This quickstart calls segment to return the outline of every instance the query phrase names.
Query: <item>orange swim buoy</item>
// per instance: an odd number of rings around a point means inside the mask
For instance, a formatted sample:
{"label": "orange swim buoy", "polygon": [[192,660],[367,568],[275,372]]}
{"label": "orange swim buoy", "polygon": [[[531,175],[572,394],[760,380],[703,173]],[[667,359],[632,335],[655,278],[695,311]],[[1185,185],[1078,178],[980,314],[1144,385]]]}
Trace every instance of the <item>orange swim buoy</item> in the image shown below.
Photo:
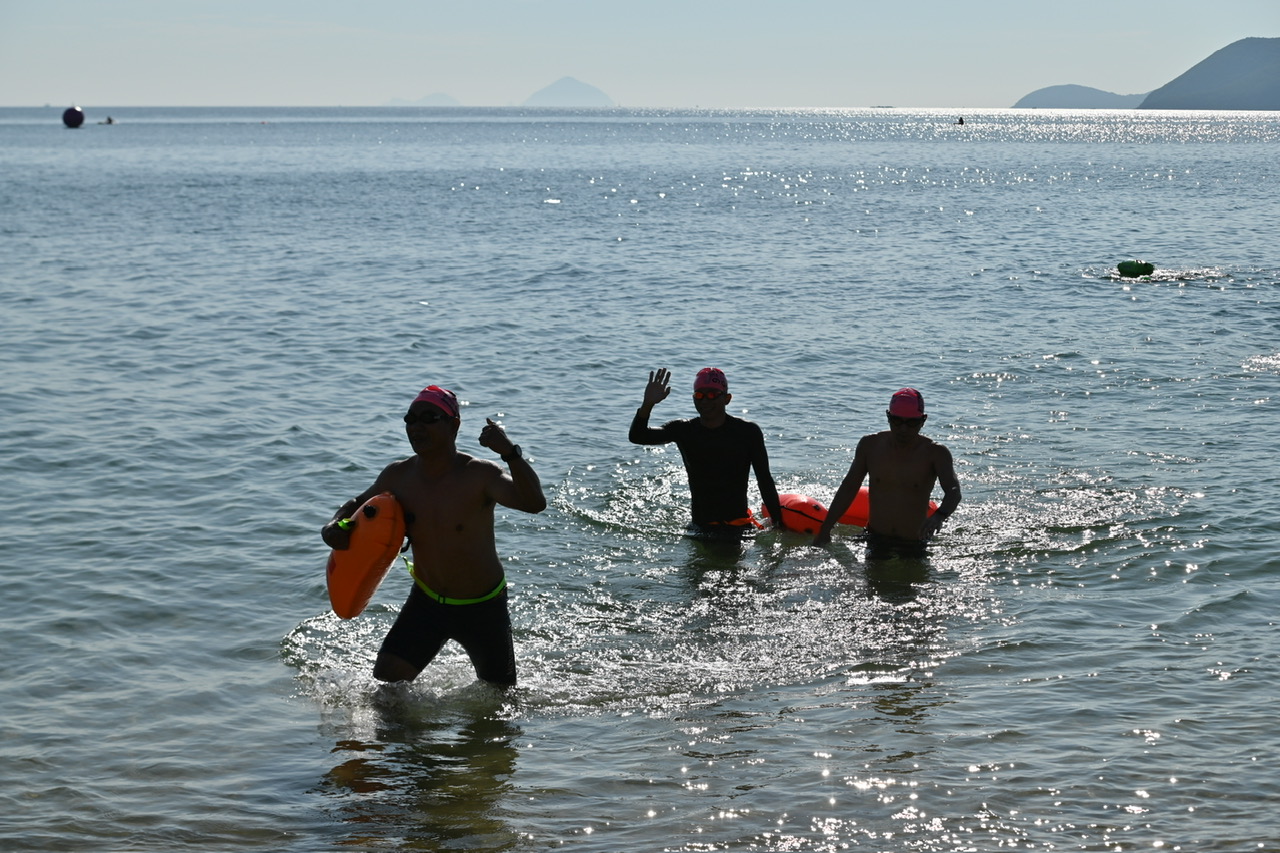
{"label": "orange swim buoy", "polygon": [[[779,494],[783,522],[787,529],[812,534],[816,534],[828,513],[827,507],[809,496],[800,494]],[[761,514],[771,518],[768,508],[762,506]]]}
{"label": "orange swim buoy", "polygon": [[[789,493],[778,495],[785,525],[788,529],[808,533],[816,533],[827,516],[829,507],[806,495]],[[865,528],[869,525],[870,509],[870,496],[868,486],[862,486],[850,506],[839,519],[839,523]],[[932,516],[938,507],[938,503],[930,499],[927,514]],[[767,507],[761,506],[761,515],[771,517]]]}
{"label": "orange swim buoy", "polygon": [[405,535],[405,522],[401,506],[391,493],[384,492],[369,499],[353,514],[349,548],[331,551],[326,570],[327,586],[332,609],[340,618],[350,619],[359,615],[365,608],[400,551]]}
{"label": "orange swim buoy", "polygon": [[[862,486],[849,507],[840,518],[839,523],[866,528],[869,522],[870,512],[870,500],[869,487]],[[930,499],[927,515],[931,516],[938,509],[938,504]]]}

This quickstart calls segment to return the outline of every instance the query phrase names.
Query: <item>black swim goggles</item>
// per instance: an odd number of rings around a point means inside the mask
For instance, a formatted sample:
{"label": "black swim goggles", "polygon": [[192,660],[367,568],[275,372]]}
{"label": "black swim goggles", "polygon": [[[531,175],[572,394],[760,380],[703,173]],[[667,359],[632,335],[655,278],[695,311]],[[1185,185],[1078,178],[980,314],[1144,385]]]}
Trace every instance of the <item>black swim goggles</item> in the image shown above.
{"label": "black swim goggles", "polygon": [[450,419],[448,415],[437,409],[428,409],[418,412],[408,411],[403,417],[405,425],[413,425],[417,423],[421,423],[425,425],[432,425],[443,420]]}

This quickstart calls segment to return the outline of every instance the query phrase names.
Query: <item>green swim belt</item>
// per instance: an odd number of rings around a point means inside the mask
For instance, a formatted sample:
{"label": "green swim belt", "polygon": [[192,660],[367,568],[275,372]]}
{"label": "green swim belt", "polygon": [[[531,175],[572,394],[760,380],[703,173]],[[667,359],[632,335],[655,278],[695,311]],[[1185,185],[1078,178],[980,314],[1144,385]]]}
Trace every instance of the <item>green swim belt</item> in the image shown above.
{"label": "green swim belt", "polygon": [[412,561],[404,557],[406,568],[415,583],[421,591],[434,601],[447,605],[468,605],[481,603],[495,598],[507,588],[507,580],[505,576],[495,588],[483,596],[477,598],[461,599],[442,596],[431,589],[416,575]]}

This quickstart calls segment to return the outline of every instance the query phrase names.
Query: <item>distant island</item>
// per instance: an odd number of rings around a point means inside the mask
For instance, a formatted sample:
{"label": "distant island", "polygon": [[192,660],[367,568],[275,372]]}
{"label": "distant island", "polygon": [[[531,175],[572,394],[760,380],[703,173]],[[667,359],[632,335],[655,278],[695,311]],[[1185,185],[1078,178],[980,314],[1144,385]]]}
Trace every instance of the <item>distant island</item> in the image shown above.
{"label": "distant island", "polygon": [[1245,38],[1216,52],[1167,84],[1151,92],[1141,105],[1140,109],[1263,110],[1280,110],[1280,38]]}
{"label": "distant island", "polygon": [[581,82],[571,77],[565,77],[534,93],[524,102],[523,106],[534,107],[614,107],[614,101],[600,89]]}
{"label": "distant island", "polygon": [[1129,109],[1139,107],[1147,96],[1147,93],[1123,95],[1085,86],[1069,84],[1051,86],[1039,89],[1026,95],[1013,105],[1014,108],[1079,109]]}
{"label": "distant island", "polygon": [[[601,90],[570,77],[565,77],[533,93],[523,102],[522,106],[531,107],[611,107],[616,106],[615,102]],[[419,106],[442,107],[462,106],[460,101],[446,93],[435,93],[416,100],[394,98],[387,102],[385,106]]]}
{"label": "distant island", "polygon": [[1120,95],[1089,87],[1074,85],[1051,86],[1034,91],[1018,101],[1013,108],[1114,109],[1280,110],[1280,38],[1245,38],[1219,50],[1175,79],[1145,95]]}

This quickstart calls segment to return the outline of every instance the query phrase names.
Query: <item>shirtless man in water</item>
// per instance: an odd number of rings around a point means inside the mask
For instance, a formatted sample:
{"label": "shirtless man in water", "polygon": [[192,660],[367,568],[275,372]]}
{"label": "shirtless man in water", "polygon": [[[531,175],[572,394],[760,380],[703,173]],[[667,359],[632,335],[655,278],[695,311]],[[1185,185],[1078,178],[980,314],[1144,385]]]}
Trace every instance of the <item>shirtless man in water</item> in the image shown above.
{"label": "shirtless man in water", "polygon": [[413,401],[404,417],[407,437],[415,455],[388,465],[368,489],[342,506],[322,530],[322,538],[331,548],[342,549],[349,545],[349,533],[338,524],[373,495],[391,491],[403,510],[412,551],[414,584],[400,614],[384,640],[373,669],[374,678],[388,682],[413,680],[436,655],[446,640],[453,639],[465,648],[480,679],[502,687],[516,684],[516,672],[504,572],[497,556],[494,537],[494,509],[497,504],[535,514],[547,507],[538,476],[503,430],[490,420],[482,430],[478,442],[498,454],[509,467],[509,473],[496,464],[459,452],[455,446],[461,418],[458,403],[453,392],[430,385]]}
{"label": "shirtless man in water", "polygon": [[[870,515],[867,531],[868,557],[890,556],[895,553],[905,556],[923,556],[925,545],[961,502],[961,490],[954,469],[951,453],[946,447],[919,434],[926,420],[922,395],[916,389],[904,388],[894,394],[887,412],[889,430],[864,436],[858,443],[852,464],[830,505],[827,516],[814,539],[813,545],[824,545],[830,542],[832,528],[849,507],[865,479],[869,477]],[[933,515],[928,515],[928,505],[935,482],[943,489],[943,501]]]}

